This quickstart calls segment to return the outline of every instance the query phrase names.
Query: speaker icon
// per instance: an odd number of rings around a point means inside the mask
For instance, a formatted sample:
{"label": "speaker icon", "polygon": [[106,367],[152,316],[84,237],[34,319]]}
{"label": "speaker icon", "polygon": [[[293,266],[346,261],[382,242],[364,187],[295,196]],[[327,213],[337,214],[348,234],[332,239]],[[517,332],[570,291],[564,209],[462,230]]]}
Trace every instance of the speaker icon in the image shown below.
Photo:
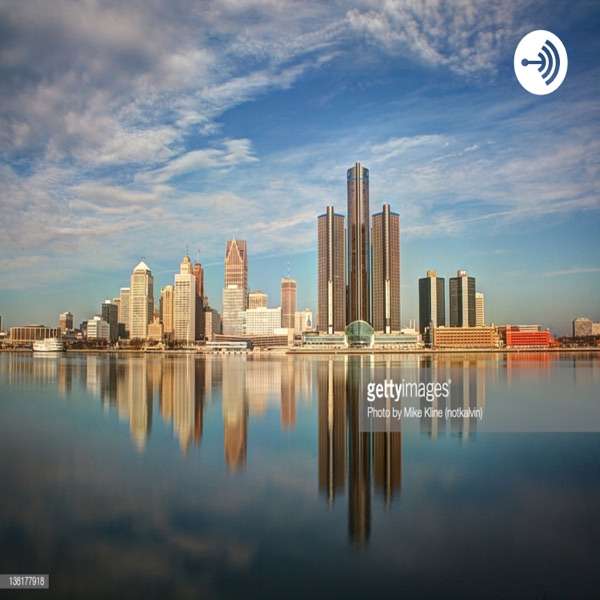
{"label": "speaker icon", "polygon": [[[536,30],[525,35],[516,48],[514,58],[514,67],[517,78],[523,87],[532,94],[545,95],[553,92],[561,85],[566,75],[568,64],[567,52],[561,40],[553,33],[543,30]],[[531,68],[532,64],[538,69]],[[531,58],[537,55],[537,58]]]}
{"label": "speaker icon", "polygon": [[529,60],[525,58],[521,61],[523,66],[534,65],[539,65],[538,70],[545,81],[546,85],[550,85],[555,79],[559,72],[560,66],[560,57],[558,51],[554,45],[550,40],[546,40],[546,41],[538,55],[539,60]]}

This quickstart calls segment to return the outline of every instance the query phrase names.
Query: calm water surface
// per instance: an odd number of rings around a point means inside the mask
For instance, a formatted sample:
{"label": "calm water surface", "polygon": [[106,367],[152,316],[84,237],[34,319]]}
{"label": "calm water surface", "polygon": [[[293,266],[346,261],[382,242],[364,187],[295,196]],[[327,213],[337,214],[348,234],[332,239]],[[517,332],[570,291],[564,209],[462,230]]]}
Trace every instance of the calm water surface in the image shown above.
{"label": "calm water surface", "polygon": [[[401,432],[368,434],[358,431],[356,379],[367,359],[293,356],[245,357],[66,355],[60,357],[2,353],[0,361],[0,573],[51,573],[51,592],[34,592],[35,597],[162,598],[333,596],[363,597],[381,592],[396,597],[559,598],[600,597],[600,433],[487,433],[475,419],[455,419],[448,423],[422,418]],[[576,405],[599,410],[600,355],[488,354],[430,358],[409,355],[374,358],[398,379],[429,380],[434,372],[450,373],[457,387],[451,402],[481,408],[506,420],[506,415],[526,415],[532,428],[558,406]]]}

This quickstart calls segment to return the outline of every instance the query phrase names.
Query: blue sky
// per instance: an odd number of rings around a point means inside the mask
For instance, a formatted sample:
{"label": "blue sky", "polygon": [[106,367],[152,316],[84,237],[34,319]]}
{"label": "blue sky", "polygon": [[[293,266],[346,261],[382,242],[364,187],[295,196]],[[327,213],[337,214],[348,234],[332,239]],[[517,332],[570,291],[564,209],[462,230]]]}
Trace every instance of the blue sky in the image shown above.
{"label": "blue sky", "polygon": [[[279,304],[279,278],[289,273],[298,280],[299,305],[316,309],[316,218],[328,203],[345,213],[345,171],[358,159],[370,169],[372,213],[388,201],[401,216],[402,320],[417,319],[417,278],[431,267],[447,278],[463,267],[477,278],[477,287],[486,294],[487,317],[494,322],[541,322],[564,334],[573,316],[586,315],[600,321],[600,35],[600,4],[591,2],[328,2],[233,0],[195,3],[179,0],[170,2],[0,2],[0,311],[4,326],[26,322],[55,323],[59,311],[72,310],[78,322],[96,313],[103,298],[116,296],[141,256],[153,269],[156,289],[171,281],[186,248],[206,266],[209,300],[220,308],[225,241],[234,235],[249,240],[250,286],[268,291],[271,305]],[[561,89],[547,97],[531,96],[518,85],[512,67],[514,47],[532,29],[550,29],[562,39],[569,54],[569,71]]]}

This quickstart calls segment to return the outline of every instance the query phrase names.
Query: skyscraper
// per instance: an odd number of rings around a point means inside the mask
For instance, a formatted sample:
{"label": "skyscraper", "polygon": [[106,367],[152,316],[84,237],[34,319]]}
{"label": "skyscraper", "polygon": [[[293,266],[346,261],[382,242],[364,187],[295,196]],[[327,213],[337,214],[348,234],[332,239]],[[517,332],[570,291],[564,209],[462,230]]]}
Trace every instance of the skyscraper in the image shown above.
{"label": "skyscraper", "polygon": [[[242,289],[246,297],[248,289],[248,268],[247,245],[245,240],[228,240],[226,247],[224,286],[226,288],[231,285],[235,285]],[[244,309],[248,305],[245,300]]]}
{"label": "skyscraper", "polygon": [[148,323],[152,320],[154,306],[153,289],[153,278],[150,268],[141,260],[131,274],[129,321],[131,339],[146,339]]}
{"label": "skyscraper", "polygon": [[317,327],[319,331],[331,333],[344,330],[346,323],[346,298],[344,216],[334,212],[333,206],[327,206],[325,214],[318,216],[318,320]]}
{"label": "skyscraper", "polygon": [[456,277],[450,278],[449,283],[450,309],[450,327],[474,327],[476,323],[475,292],[476,285],[474,277],[469,277],[465,270],[459,270]]}
{"label": "skyscraper", "polygon": [[111,343],[115,343],[118,338],[118,306],[108,299],[103,302],[101,309],[101,316],[104,321],[108,323],[109,327],[109,339]]}
{"label": "skyscraper", "polygon": [[224,335],[242,335],[244,332],[244,317],[246,294],[244,289],[232,283],[223,289],[223,295],[222,329]]}
{"label": "skyscraper", "polygon": [[163,334],[167,337],[172,337],[174,332],[173,317],[174,295],[174,289],[173,285],[166,285],[161,289],[160,298],[160,318],[163,325]]}
{"label": "skyscraper", "polygon": [[193,269],[193,273],[195,278],[195,338],[198,342],[204,339],[204,305],[205,301],[204,292],[204,272],[202,266],[199,262],[195,262]]}
{"label": "skyscraper", "polygon": [[193,273],[191,259],[185,255],[180,265],[180,272],[175,275],[173,310],[174,339],[181,342],[192,343],[195,339],[196,330],[195,327],[196,305],[196,278]]}
{"label": "skyscraper", "polygon": [[370,225],[369,202],[369,171],[358,162],[347,171],[347,207],[348,228],[347,237],[348,275],[347,282],[348,288],[346,312],[347,323],[357,320],[371,322],[370,289]]}
{"label": "skyscraper", "polygon": [[372,227],[372,324],[375,330],[387,333],[400,330],[400,232],[399,215],[391,211],[389,204],[384,204],[381,212],[373,215]]}
{"label": "skyscraper", "polygon": [[130,293],[131,291],[129,287],[121,287],[120,290],[120,302],[119,307],[118,322],[123,325],[125,332],[126,337],[130,335]]}
{"label": "skyscraper", "polygon": [[268,298],[267,294],[259,290],[255,290],[248,293],[248,308],[252,309],[254,308],[267,307],[268,303]]}
{"label": "skyscraper", "polygon": [[73,314],[68,311],[60,314],[59,317],[59,328],[64,335],[67,331],[73,331]]}
{"label": "skyscraper", "polygon": [[297,285],[295,280],[284,276],[281,280],[281,327],[286,328],[293,329],[295,324],[296,301],[297,297]]}
{"label": "skyscraper", "polygon": [[475,292],[476,317],[476,326],[481,327],[485,326],[485,300],[483,292]]}
{"label": "skyscraper", "polygon": [[436,271],[429,270],[426,277],[419,279],[419,329],[422,335],[425,333],[426,328],[431,327],[445,326],[445,281],[443,277],[438,277]]}

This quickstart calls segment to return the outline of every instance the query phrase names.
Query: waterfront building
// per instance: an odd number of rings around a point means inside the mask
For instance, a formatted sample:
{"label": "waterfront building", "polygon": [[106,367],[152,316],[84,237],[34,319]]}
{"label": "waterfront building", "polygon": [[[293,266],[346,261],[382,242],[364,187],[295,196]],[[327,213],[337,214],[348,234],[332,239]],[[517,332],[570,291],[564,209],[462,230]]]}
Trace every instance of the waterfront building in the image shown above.
{"label": "waterfront building", "polygon": [[195,327],[196,305],[196,279],[193,273],[190,257],[185,255],[180,265],[180,272],[175,275],[175,280],[173,300],[173,335],[175,340],[179,342],[192,343],[195,341],[196,330]]}
{"label": "waterfront building", "polygon": [[246,294],[245,289],[232,283],[223,289],[223,301],[222,324],[223,334],[228,335],[242,335],[244,332],[244,318],[246,299]]}
{"label": "waterfront building", "polygon": [[160,318],[163,325],[163,334],[167,337],[172,337],[174,332],[173,310],[174,302],[174,289],[173,285],[167,285],[161,288],[160,299]]}
{"label": "waterfront building", "polygon": [[202,341],[204,338],[204,307],[205,303],[204,286],[204,271],[201,263],[196,262],[193,267],[193,272],[195,279],[195,341]]}
{"label": "waterfront building", "polygon": [[573,337],[577,337],[592,336],[592,322],[589,318],[583,317],[579,317],[574,319],[572,323],[572,333]]}
{"label": "waterfront building", "polygon": [[432,344],[434,348],[441,349],[450,349],[473,348],[482,349],[498,347],[498,334],[495,327],[485,327],[442,327],[432,328]]}
{"label": "waterfront building", "polygon": [[123,325],[124,333],[124,337],[128,337],[130,333],[130,295],[131,289],[128,287],[121,287],[120,290],[120,302],[118,308],[118,322]]}
{"label": "waterfront building", "polygon": [[248,288],[248,265],[247,244],[245,240],[227,240],[225,259],[224,280],[224,289],[233,284],[243,291],[244,295],[244,303],[243,310],[247,305],[246,299]]}
{"label": "waterfront building", "polygon": [[32,342],[49,338],[61,337],[61,328],[50,328],[44,325],[35,324],[31,325],[10,327],[9,332],[9,340],[15,344],[27,344]]}
{"label": "waterfront building", "polygon": [[268,298],[267,294],[259,290],[255,290],[248,293],[248,308],[250,309],[268,306]]}
{"label": "waterfront building", "polygon": [[328,206],[325,213],[318,217],[318,300],[317,327],[319,331],[331,333],[335,331],[343,331],[346,324],[346,295],[345,262],[344,216],[334,212],[333,206]]}
{"label": "waterfront building", "polygon": [[450,278],[449,283],[450,309],[450,327],[475,327],[476,323],[475,290],[475,278],[468,276],[467,272],[463,270],[459,270],[456,277]]}
{"label": "waterfront building", "polygon": [[544,329],[538,325],[507,325],[498,328],[499,336],[506,348],[548,348],[556,343],[552,334],[548,329]]}
{"label": "waterfront building", "polygon": [[445,326],[445,281],[443,277],[438,277],[437,272],[433,270],[429,270],[424,278],[419,278],[419,331],[423,336],[429,328],[441,326]]}
{"label": "waterfront building", "polygon": [[359,320],[371,322],[371,316],[370,237],[369,186],[369,171],[358,162],[347,171],[347,281],[348,289],[346,307],[346,319],[347,323]]}
{"label": "waterfront building", "polygon": [[244,316],[245,326],[245,331],[246,335],[274,335],[276,330],[281,329],[282,317],[282,307],[274,308],[259,307],[254,309],[247,309]]}
{"label": "waterfront building", "polygon": [[206,307],[204,311],[204,323],[205,329],[204,334],[206,341],[212,341],[215,334],[220,334],[222,330],[221,316],[217,310],[209,307]]}
{"label": "waterfront building", "polygon": [[59,328],[63,334],[73,330],[73,314],[68,311],[60,314],[59,317]]}
{"label": "waterfront building", "polygon": [[163,338],[163,326],[158,315],[155,315],[152,322],[148,326],[148,339],[153,341],[161,342]]}
{"label": "waterfront building", "polygon": [[476,320],[476,326],[479,327],[485,326],[485,300],[483,292],[476,292],[475,295]]}
{"label": "waterfront building", "polygon": [[371,238],[372,246],[372,321],[374,329],[389,334],[393,331],[400,331],[400,228],[399,215],[391,211],[390,204],[384,204],[381,212],[373,215],[372,220]]}
{"label": "waterfront building", "polygon": [[87,333],[87,340],[99,340],[110,341],[110,328],[109,323],[97,315],[91,319],[87,321],[87,325],[86,329]]}
{"label": "waterfront building", "polygon": [[130,309],[129,311],[130,339],[145,339],[147,336],[147,327],[152,318],[154,308],[153,285],[153,277],[150,269],[142,260],[133,270],[131,277],[130,292]]}
{"label": "waterfront building", "polygon": [[313,330],[313,312],[308,308],[303,309],[305,310],[300,311],[296,311],[294,321],[294,330],[299,333]]}
{"label": "waterfront building", "polygon": [[111,343],[115,343],[118,338],[118,306],[108,299],[101,304],[101,316],[103,320],[109,324],[109,339]]}
{"label": "waterfront building", "polygon": [[297,298],[297,285],[295,280],[287,277],[281,278],[281,321],[279,326],[283,328],[293,329],[295,325],[295,317]]}

